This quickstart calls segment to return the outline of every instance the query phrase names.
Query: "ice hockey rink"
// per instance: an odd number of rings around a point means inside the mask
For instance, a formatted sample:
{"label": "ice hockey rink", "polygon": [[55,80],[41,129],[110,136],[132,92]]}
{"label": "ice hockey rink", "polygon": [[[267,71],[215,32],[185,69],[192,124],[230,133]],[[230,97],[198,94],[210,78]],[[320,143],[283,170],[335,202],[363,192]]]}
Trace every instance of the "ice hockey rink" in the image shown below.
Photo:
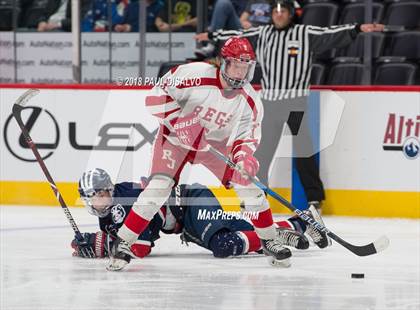
{"label": "ice hockey rink", "polygon": [[[387,235],[391,242],[389,248],[383,252],[369,257],[357,257],[336,243],[325,251],[314,247],[304,251],[293,250],[292,266],[287,269],[270,267],[263,255],[249,255],[241,258],[221,259],[213,258],[210,253],[193,244],[186,246],[181,244],[179,236],[163,235],[148,258],[134,260],[122,272],[109,272],[105,270],[106,259],[84,259],[72,257],[70,243],[73,237],[72,231],[60,207],[41,207],[1,206],[1,310],[43,309],[76,309],[80,310],[91,309],[255,309],[329,309],[333,310],[344,309],[382,309],[411,310],[420,309],[420,221],[404,219],[377,219],[342,217],[325,217],[325,223],[334,232],[346,240],[356,244],[368,243],[383,234]],[[95,217],[91,216],[82,208],[70,208],[82,232],[93,232],[98,230]],[[365,273],[365,279],[351,279],[351,273]]]}

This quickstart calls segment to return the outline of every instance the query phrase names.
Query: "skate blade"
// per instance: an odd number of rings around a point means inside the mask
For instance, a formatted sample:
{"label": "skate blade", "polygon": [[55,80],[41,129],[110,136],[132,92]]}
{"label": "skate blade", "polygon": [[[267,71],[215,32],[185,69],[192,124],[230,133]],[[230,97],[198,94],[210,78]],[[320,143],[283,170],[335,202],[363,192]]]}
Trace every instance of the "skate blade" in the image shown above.
{"label": "skate blade", "polygon": [[289,268],[291,265],[290,257],[282,260],[278,260],[271,256],[267,258],[268,261],[271,266],[279,268]]}
{"label": "skate blade", "polygon": [[122,259],[113,258],[111,257],[106,267],[107,270],[110,271],[118,271],[123,269],[128,263],[128,262]]}

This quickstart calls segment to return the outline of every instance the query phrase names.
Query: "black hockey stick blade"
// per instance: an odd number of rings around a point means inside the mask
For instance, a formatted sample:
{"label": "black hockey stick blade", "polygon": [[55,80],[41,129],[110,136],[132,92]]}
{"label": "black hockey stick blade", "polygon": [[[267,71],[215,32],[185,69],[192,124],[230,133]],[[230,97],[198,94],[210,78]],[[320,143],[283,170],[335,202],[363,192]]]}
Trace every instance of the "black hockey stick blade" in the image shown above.
{"label": "black hockey stick blade", "polygon": [[331,232],[328,232],[327,235],[332,239],[346,248],[358,256],[367,256],[375,254],[383,251],[389,246],[390,242],[390,241],[387,236],[382,236],[373,242],[365,245],[359,246],[353,245],[347,242]]}

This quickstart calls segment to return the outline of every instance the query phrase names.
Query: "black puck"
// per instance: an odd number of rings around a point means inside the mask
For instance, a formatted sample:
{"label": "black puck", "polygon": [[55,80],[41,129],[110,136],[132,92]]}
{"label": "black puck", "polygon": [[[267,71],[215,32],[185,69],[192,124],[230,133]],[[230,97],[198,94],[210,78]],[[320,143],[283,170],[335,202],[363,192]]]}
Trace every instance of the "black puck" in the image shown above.
{"label": "black puck", "polygon": [[353,278],[360,279],[364,278],[364,274],[362,273],[352,273],[351,276]]}

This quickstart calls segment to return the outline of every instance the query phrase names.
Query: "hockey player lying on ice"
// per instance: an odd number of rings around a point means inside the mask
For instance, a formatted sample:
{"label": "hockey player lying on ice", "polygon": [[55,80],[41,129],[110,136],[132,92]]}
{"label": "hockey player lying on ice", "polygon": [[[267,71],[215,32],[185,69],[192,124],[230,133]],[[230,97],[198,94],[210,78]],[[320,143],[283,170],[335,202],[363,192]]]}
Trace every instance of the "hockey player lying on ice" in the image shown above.
{"label": "hockey player lying on ice", "polygon": [[290,249],[284,248],[277,235],[269,205],[262,190],[253,184],[245,175],[223,164],[205,149],[208,143],[225,155],[231,158],[234,163],[249,175],[255,176],[259,167],[258,161],[253,155],[260,141],[261,120],[263,116],[262,102],[250,83],[255,69],[255,54],[251,45],[247,39],[234,37],[226,41],[221,50],[221,67],[201,62],[186,64],[173,69],[163,77],[163,82],[155,86],[146,98],[145,103],[151,114],[158,119],[160,126],[152,151],[150,180],[134,204],[118,232],[117,237],[110,250],[111,258],[106,269],[114,271],[121,269],[130,262],[130,249],[171,194],[173,187],[177,184],[180,174],[187,163],[202,164],[207,168],[227,187],[233,187],[246,211],[258,213],[258,217],[251,220],[256,233],[260,240],[263,252],[272,258],[269,262],[275,265],[289,265]]}
{"label": "hockey player lying on ice", "polygon": [[[209,218],[200,218],[200,214],[220,214],[222,209],[218,201],[208,188],[199,184],[191,185],[178,185],[172,190],[169,198],[162,206],[146,228],[131,247],[130,256],[142,258],[150,254],[155,241],[160,238],[160,232],[168,234],[181,234],[181,240],[195,243],[211,251],[215,257],[221,258],[240,255],[261,250],[261,243],[252,225],[243,219],[225,219],[220,216]],[[100,232],[83,234],[86,244],[80,245],[75,238],[71,244],[74,250],[73,256],[86,257],[86,252],[94,253],[93,257],[107,257],[109,253],[109,248],[134,203],[147,184],[147,178],[142,178],[142,184],[128,182],[113,184],[110,177],[104,170],[98,168],[84,173],[79,182],[79,193],[89,213],[99,217]],[[326,247],[328,242],[325,234],[321,234],[310,226],[306,227],[305,223],[294,216],[285,221],[275,223],[277,238],[281,241],[282,245],[294,247],[298,249],[306,249],[310,246],[307,238],[303,235],[304,231],[321,248]],[[89,247],[94,251],[83,251],[82,246]]]}

